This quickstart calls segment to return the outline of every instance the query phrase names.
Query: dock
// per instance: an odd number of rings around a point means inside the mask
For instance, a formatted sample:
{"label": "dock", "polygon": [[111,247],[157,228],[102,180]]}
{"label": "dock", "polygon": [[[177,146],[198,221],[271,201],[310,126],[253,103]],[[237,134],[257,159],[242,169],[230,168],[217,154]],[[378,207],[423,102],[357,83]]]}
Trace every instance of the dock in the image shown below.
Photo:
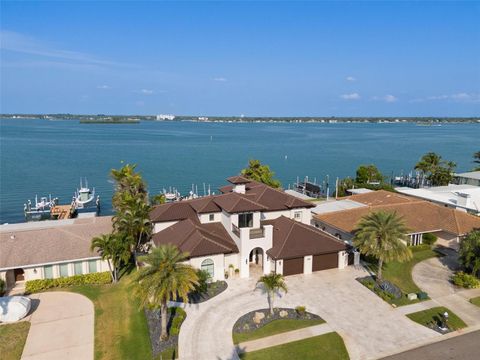
{"label": "dock", "polygon": [[58,219],[58,220],[69,219],[71,218],[74,212],[73,206],[71,204],[69,205],[55,205],[51,210],[51,218]]}

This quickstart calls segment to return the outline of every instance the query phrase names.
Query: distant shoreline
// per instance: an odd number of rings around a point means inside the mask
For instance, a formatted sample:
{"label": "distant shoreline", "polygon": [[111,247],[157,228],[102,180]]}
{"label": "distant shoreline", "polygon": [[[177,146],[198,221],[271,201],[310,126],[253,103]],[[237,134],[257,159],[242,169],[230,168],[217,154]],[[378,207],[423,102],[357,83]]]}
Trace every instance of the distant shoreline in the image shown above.
{"label": "distant shoreline", "polygon": [[127,116],[121,115],[84,115],[62,114],[0,114],[0,118],[6,119],[27,120],[31,120],[40,119],[52,121],[58,121],[71,120],[78,121],[83,124],[134,124],[143,121],[154,121],[163,122],[182,121],[206,123],[325,123],[329,124],[340,123],[412,123],[427,126],[432,126],[451,123],[458,124],[465,124],[480,123],[480,117],[235,117],[179,116],[175,116],[174,119],[160,119],[155,115],[131,115]]}

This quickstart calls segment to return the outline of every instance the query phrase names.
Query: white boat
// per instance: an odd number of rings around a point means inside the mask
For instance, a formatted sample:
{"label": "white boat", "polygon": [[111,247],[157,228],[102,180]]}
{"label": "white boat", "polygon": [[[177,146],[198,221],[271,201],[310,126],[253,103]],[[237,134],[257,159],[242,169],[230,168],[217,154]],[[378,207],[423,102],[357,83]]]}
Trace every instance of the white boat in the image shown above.
{"label": "white boat", "polygon": [[52,198],[50,194],[48,198],[46,197],[41,197],[39,202],[36,194],[35,199],[35,206],[32,203],[30,199],[24,206],[24,211],[25,217],[27,221],[34,221],[46,219],[50,218],[51,208],[58,204],[58,198]]}
{"label": "white boat", "polygon": [[98,212],[100,209],[100,200],[99,196],[95,197],[95,188],[91,189],[88,186],[88,182],[86,178],[84,185],[81,178],[80,180],[80,188],[76,190],[76,191],[72,200],[74,207],[77,212]]}
{"label": "white boat", "polygon": [[170,188],[168,192],[166,189],[163,189],[163,193],[165,197],[166,202],[172,202],[177,201],[181,199],[181,196],[179,192],[174,188]]}

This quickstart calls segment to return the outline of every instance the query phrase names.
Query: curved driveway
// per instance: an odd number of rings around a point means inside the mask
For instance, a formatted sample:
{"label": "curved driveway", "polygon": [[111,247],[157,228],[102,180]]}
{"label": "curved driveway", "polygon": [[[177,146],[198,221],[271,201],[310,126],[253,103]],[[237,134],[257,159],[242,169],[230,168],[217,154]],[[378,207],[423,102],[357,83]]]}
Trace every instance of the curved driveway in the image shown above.
{"label": "curved driveway", "polygon": [[[365,276],[367,272],[350,267],[343,270],[336,269],[323,271],[308,275],[287,276],[288,294],[280,298],[276,298],[276,306],[293,307],[306,304],[308,310],[319,315],[326,320],[330,327],[341,335],[345,342],[351,359],[373,359],[439,336],[436,332],[413,322],[397,311],[355,280],[359,276]],[[218,296],[202,304],[186,306],[187,317],[181,329],[179,341],[179,359],[197,360],[226,359],[238,359],[231,335],[234,323],[242,315],[253,310],[267,307],[266,296],[259,290],[254,291],[255,280],[231,279],[227,290]]]}
{"label": "curved driveway", "polygon": [[455,286],[449,281],[454,272],[458,268],[457,253],[447,249],[443,251],[447,256],[427,259],[415,265],[412,271],[412,277],[414,281],[422,290],[426,291],[433,300],[433,305],[440,305],[448,308],[459,316],[470,326],[480,325],[480,308],[470,303],[468,300],[473,297],[480,296],[480,289],[465,290]]}
{"label": "curved driveway", "polygon": [[45,292],[30,296],[34,310],[26,319],[31,325],[21,359],[28,360],[65,360],[93,360],[94,346],[94,305],[88,298],[78,294],[67,292]]}

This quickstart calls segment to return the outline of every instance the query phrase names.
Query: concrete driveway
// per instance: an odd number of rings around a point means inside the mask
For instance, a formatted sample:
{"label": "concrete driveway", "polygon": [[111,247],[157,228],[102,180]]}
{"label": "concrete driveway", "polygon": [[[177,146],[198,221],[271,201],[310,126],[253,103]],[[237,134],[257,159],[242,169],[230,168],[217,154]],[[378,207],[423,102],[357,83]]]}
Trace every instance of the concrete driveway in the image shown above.
{"label": "concrete driveway", "polygon": [[[300,275],[287,277],[288,293],[281,298],[277,298],[275,305],[281,307],[294,307],[298,305],[306,305],[308,311],[318,314],[325,319],[331,328],[342,336],[352,359],[374,359],[415,345],[441,335],[413,322],[397,311],[355,280],[356,277],[368,275],[363,269],[348,268],[341,270],[335,269],[319,272],[309,275]],[[255,280],[231,279],[227,290],[220,295],[202,304],[186,306],[187,317],[182,327],[179,340],[179,354],[181,359],[238,359],[231,337],[233,325],[240,316],[252,310],[268,307],[266,297],[260,290],[254,291]]]}
{"label": "concrete driveway", "polygon": [[21,359],[30,360],[65,360],[93,360],[94,348],[94,305],[88,298],[78,294],[67,292],[48,292],[31,295],[32,303],[36,308],[26,319],[31,325]]}
{"label": "concrete driveway", "polygon": [[418,263],[412,270],[412,277],[414,281],[422,290],[426,291],[433,300],[433,306],[445,306],[462,318],[469,326],[473,326],[480,325],[480,308],[468,302],[471,297],[479,296],[480,289],[467,290],[454,286],[450,281],[452,275],[458,268],[458,255],[454,250],[444,249],[446,256],[433,258]]}

